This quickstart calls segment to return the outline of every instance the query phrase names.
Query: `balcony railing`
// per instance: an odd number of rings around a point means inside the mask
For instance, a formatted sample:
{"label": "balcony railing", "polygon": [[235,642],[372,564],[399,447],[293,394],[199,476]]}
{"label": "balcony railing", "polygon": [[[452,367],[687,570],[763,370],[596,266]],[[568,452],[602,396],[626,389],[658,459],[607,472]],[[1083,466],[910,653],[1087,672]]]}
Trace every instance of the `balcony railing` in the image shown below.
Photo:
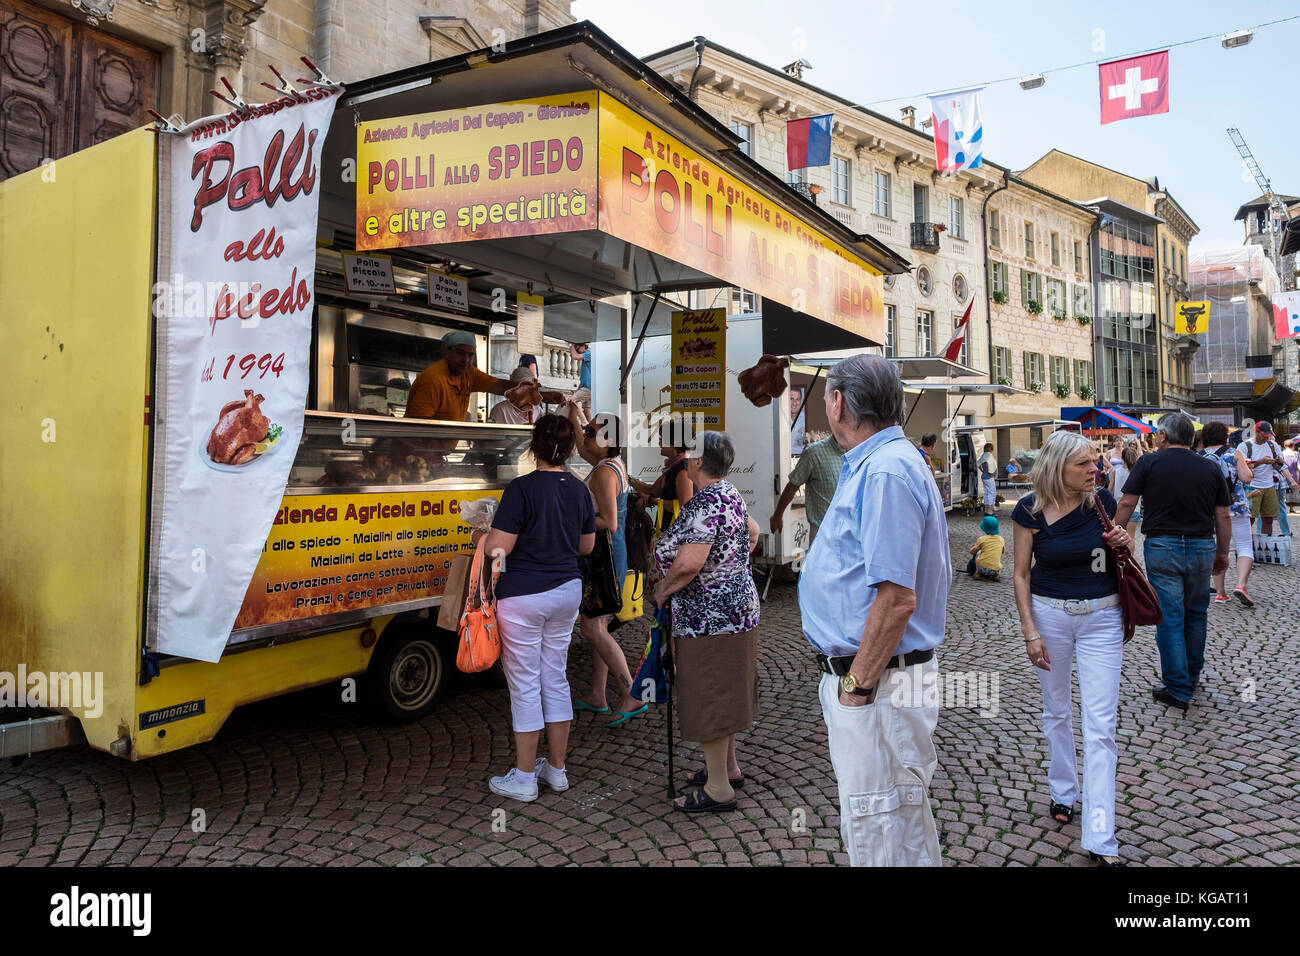
{"label": "balcony railing", "polygon": [[939,232],[936,224],[925,222],[912,222],[911,227],[911,248],[934,250],[939,249]]}

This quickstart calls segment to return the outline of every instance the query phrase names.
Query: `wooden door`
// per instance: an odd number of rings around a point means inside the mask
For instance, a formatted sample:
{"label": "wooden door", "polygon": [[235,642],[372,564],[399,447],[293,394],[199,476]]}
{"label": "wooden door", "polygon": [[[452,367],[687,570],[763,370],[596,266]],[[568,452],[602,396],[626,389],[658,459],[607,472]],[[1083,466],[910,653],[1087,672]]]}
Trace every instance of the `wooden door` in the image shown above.
{"label": "wooden door", "polygon": [[147,108],[157,108],[159,57],[156,52],[21,0],[0,0],[0,180],[37,167],[46,159],[56,159],[148,122]]}

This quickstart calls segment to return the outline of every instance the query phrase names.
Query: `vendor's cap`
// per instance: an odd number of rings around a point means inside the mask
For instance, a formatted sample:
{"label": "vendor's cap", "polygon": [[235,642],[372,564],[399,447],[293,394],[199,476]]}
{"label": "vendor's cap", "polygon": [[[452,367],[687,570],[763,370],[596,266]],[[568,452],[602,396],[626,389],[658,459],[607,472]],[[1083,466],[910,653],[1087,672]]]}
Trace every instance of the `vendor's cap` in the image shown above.
{"label": "vendor's cap", "polygon": [[441,340],[444,350],[456,347],[468,347],[472,349],[476,348],[476,341],[475,337],[472,333],[465,331],[452,331],[443,335]]}
{"label": "vendor's cap", "polygon": [[981,531],[990,535],[999,533],[999,524],[998,519],[994,516],[990,515],[983,518],[980,525]]}

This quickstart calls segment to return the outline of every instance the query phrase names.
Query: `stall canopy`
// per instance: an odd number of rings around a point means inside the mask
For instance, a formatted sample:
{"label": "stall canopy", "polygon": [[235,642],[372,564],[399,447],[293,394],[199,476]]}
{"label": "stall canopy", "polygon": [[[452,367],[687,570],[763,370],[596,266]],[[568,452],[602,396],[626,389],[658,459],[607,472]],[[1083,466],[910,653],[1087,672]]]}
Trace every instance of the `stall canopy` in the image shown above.
{"label": "stall canopy", "polygon": [[1071,423],[1069,427],[1078,427],[1083,435],[1095,436],[1134,433],[1142,434],[1151,433],[1154,429],[1149,425],[1112,408],[1088,407],[1061,407],[1061,418]]}
{"label": "stall canopy", "polygon": [[[545,332],[572,341],[624,338],[628,312],[655,317],[648,333],[663,334],[685,291],[740,286],[783,308],[782,336],[812,348],[875,345],[884,339],[883,275],[906,272],[910,264],[876,239],[853,232],[743,153],[739,139],[674,86],[586,21],[567,27],[349,85],[334,117],[323,153],[322,246],[329,250],[383,253],[410,276],[432,265],[467,285],[468,306],[456,313],[431,307],[439,319],[476,327],[495,321],[514,322],[515,293],[522,285],[544,300]],[[397,297],[422,309],[422,288],[408,288]]]}

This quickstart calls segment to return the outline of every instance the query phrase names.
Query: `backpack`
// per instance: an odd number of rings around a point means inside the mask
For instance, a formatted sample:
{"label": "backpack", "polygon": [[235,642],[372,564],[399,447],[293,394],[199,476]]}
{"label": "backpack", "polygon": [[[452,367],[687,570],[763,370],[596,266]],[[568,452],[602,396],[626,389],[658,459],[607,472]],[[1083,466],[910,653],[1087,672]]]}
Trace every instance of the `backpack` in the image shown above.
{"label": "backpack", "polygon": [[1221,456],[1221,453],[1201,452],[1202,456],[1218,464],[1225,481],[1230,502],[1234,504],[1239,500],[1238,488],[1241,483],[1235,467],[1235,450],[1225,443],[1222,448],[1230,449],[1234,457],[1234,465],[1230,466]]}
{"label": "backpack", "polygon": [[625,539],[628,569],[642,574],[648,573],[650,569],[650,559],[654,529],[654,523],[643,506],[637,493],[629,491],[627,496],[626,527]]}

